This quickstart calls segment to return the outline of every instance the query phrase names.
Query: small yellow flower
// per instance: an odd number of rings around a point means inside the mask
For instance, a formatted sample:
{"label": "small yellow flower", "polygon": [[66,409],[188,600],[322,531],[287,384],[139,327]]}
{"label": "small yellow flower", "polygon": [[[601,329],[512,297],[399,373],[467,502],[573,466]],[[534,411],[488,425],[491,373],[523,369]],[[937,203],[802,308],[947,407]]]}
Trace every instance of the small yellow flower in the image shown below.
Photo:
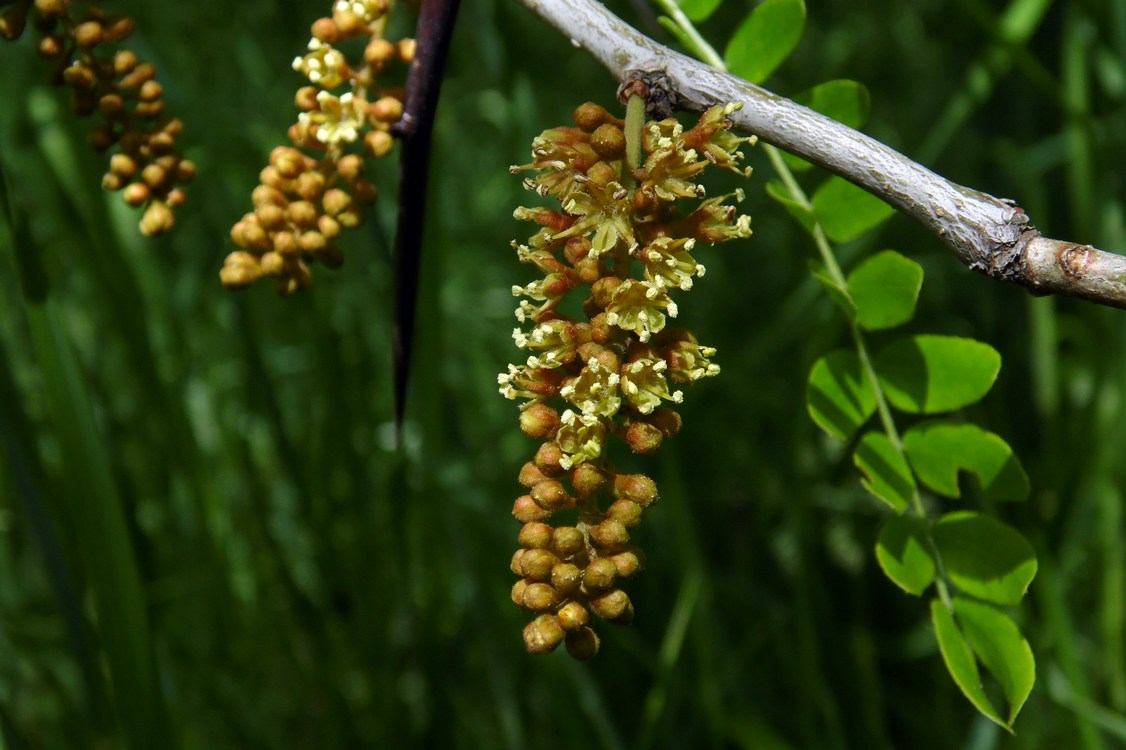
{"label": "small yellow flower", "polygon": [[513,338],[518,346],[540,352],[539,355],[530,356],[527,361],[529,367],[552,369],[560,366],[574,358],[576,347],[578,343],[574,325],[561,319],[541,323],[527,335],[518,328],[513,330]]}
{"label": "small yellow flower", "polygon": [[668,384],[663,374],[667,368],[667,361],[648,358],[642,358],[628,364],[623,368],[621,380],[621,389],[633,406],[643,414],[650,414],[665,400],[681,403],[683,399],[682,391],[670,392]]}
{"label": "small yellow flower", "polygon": [[586,414],[579,414],[568,408],[561,416],[562,423],[556,438],[557,443],[565,455],[560,460],[560,466],[566,470],[570,470],[574,466],[599,457],[602,453],[603,444],[606,431],[605,425],[598,416]]}
{"label": "small yellow flower", "polygon": [[311,83],[329,89],[339,86],[347,80],[350,72],[344,55],[333,47],[313,37],[308,44],[309,52],[304,56],[295,57],[292,64],[293,69],[305,75]]}
{"label": "small yellow flower", "polygon": [[705,272],[705,267],[694,260],[690,253],[696,241],[690,237],[674,239],[667,236],[663,236],[656,239],[643,249],[641,253],[645,266],[645,279],[662,290],[672,287],[687,291],[692,288],[693,276],[702,277]]}
{"label": "small yellow flower", "polygon": [[326,91],[321,91],[315,96],[320,108],[315,111],[300,113],[299,122],[307,127],[316,126],[316,137],[318,141],[330,146],[353,142],[357,139],[365,123],[363,112],[364,102],[358,99],[350,92],[338,97]]}
{"label": "small yellow flower", "polygon": [[662,343],[662,352],[669,365],[667,375],[675,383],[688,384],[701,378],[714,376],[720,374],[720,367],[709,360],[717,353],[713,347],[701,346],[689,331],[670,331],[663,334],[663,338],[671,334],[676,339],[670,343]]}
{"label": "small yellow flower", "polygon": [[619,241],[624,241],[631,249],[635,244],[634,232],[630,217],[629,193],[620,183],[612,181],[603,186],[592,182],[584,183],[581,189],[575,189],[565,201],[563,207],[568,215],[581,217],[573,226],[552,236],[556,240],[572,236],[583,236],[594,230],[590,257],[595,258],[614,249]]}
{"label": "small yellow flower", "polygon": [[676,305],[661,288],[646,282],[627,278],[614,292],[607,310],[607,323],[635,333],[641,342],[647,342],[651,335],[663,329],[666,321],[666,312],[669,317],[676,317],[678,311]]}
{"label": "small yellow flower", "polygon": [[340,13],[349,12],[357,16],[366,24],[370,24],[386,15],[388,8],[388,3],[384,0],[337,0],[333,7],[334,12]]}
{"label": "small yellow flower", "polygon": [[501,395],[511,400],[518,398],[529,399],[528,403],[521,405],[522,409],[540,401],[556,393],[555,379],[550,372],[540,369],[508,364],[508,372],[498,374],[497,378]]}
{"label": "small yellow flower", "polygon": [[622,400],[618,394],[619,374],[601,365],[597,359],[591,358],[578,377],[571,383],[560,389],[560,395],[586,415],[610,417],[617,413]]}

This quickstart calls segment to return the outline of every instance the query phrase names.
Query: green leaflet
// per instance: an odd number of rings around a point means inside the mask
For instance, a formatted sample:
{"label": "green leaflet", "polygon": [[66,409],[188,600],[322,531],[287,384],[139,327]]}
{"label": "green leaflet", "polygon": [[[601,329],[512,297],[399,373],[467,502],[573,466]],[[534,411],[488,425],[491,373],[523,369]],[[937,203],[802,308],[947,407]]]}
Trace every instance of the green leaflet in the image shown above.
{"label": "green leaflet", "polygon": [[953,600],[955,616],[979,661],[993,676],[1001,687],[1009,707],[1007,722],[1011,725],[1031,692],[1035,679],[1035,660],[1030,646],[1012,619],[994,606],[958,597]]}
{"label": "green leaflet", "polygon": [[835,242],[846,242],[874,228],[893,215],[895,211],[890,205],[860,188],[834,175],[818,188],[812,198],[814,212],[829,238]]}
{"label": "green leaflet", "polygon": [[677,4],[685,14],[694,22],[700,22],[705,20],[710,17],[715,10],[722,4],[722,0],[677,0]]}
{"label": "green leaflet", "polygon": [[958,511],[942,516],[933,529],[932,536],[947,574],[952,582],[964,593],[985,601],[1001,605],[1016,606],[1020,603],[1037,571],[1036,554],[1030,543],[1017,531],[1003,522],[972,511]]}
{"label": "green leaflet", "polygon": [[857,355],[852,351],[839,350],[817,360],[811,371],[807,391],[807,406],[813,421],[832,436],[847,441],[874,412],[876,407],[876,397],[871,385],[863,375]]}
{"label": "green leaflet", "polygon": [[958,409],[980,400],[992,386],[1000,369],[1001,361],[999,353],[990,346],[972,339],[933,335],[919,335],[901,339],[884,348],[877,356],[874,364],[888,398],[896,408],[909,413],[933,414]]}
{"label": "green leaflet", "polygon": [[1007,443],[1001,438],[972,424],[957,424],[946,422],[928,422],[913,427],[904,437],[904,446],[909,460],[920,481],[932,490],[947,497],[956,498],[961,496],[958,483],[959,473],[966,470],[976,476],[986,497],[992,500],[1025,500],[1029,492],[1029,480],[1021,464]]}
{"label": "green leaflet", "polygon": [[936,598],[931,603],[931,615],[936,638],[944,661],[951,676],[967,698],[983,715],[1009,730],[1009,725],[1005,723],[984,692],[980,676],[973,652],[943,602]]}
{"label": "green leaflet", "polygon": [[726,49],[724,56],[727,67],[731,73],[754,83],[761,83],[790,55],[800,39],[804,28],[806,10],[802,0],[766,0],[751,11],[735,31]]}
{"label": "green leaflet", "polygon": [[923,278],[923,272],[920,265],[892,250],[886,250],[868,258],[848,275],[849,294],[856,306],[860,325],[869,330],[888,329],[907,322],[913,317]]}
{"label": "green leaflet", "polygon": [[927,546],[925,521],[909,516],[897,516],[889,519],[880,530],[876,546],[876,557],[881,568],[891,581],[908,593],[917,596],[924,592],[935,580],[936,564]]}
{"label": "green leaflet", "polygon": [[907,508],[916,490],[916,484],[910,467],[888,437],[882,432],[871,431],[865,434],[857,446],[853,456],[854,463],[863,476],[862,485],[877,498],[885,503],[898,514],[902,514]]}

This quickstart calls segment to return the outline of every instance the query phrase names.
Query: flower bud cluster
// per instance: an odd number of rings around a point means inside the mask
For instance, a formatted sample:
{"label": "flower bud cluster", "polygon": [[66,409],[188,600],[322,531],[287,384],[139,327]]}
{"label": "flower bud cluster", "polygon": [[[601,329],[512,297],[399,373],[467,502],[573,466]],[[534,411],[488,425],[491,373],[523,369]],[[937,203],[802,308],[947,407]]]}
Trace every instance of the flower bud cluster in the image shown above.
{"label": "flower bud cluster", "polygon": [[[272,277],[279,293],[291,294],[307,287],[313,281],[309,264],[317,261],[333,269],[344,260],[336,241],[342,229],[354,228],[364,221],[365,209],[379,197],[377,187],[364,176],[365,157],[382,158],[393,149],[392,127],[403,115],[402,87],[386,87],[382,81],[387,73],[413,60],[415,44],[409,37],[394,42],[384,37],[391,0],[334,0],[331,15],[314,21],[307,53],[294,59],[293,68],[307,77],[309,84],[296,91],[295,103],[301,114],[287,133],[292,146],[275,148],[252,196],[254,209],[233,226],[230,236],[239,249],[229,254],[219,275],[226,288],[243,288],[265,276]],[[352,45],[358,50],[354,66],[342,50]]]}
{"label": "flower bud cluster", "polygon": [[[538,614],[523,633],[531,653],[548,653],[563,642],[572,656],[589,659],[598,649],[598,638],[590,626],[591,615],[621,625],[633,619],[633,604],[618,584],[641,570],[641,552],[629,544],[629,531],[639,524],[642,511],[658,499],[656,485],[646,476],[616,472],[607,456],[607,439],[614,434],[634,453],[649,454],[681,428],[675,408],[684,396],[678,387],[719,373],[712,348],[700,345],[691,332],[665,325],[679,313],[670,293],[689,290],[705,269],[692,255],[698,242],[711,244],[750,235],[749,218],[723,202],[742,193],[708,199],[696,178],[711,164],[742,173],[739,146],[754,139],[733,136],[727,117],[738,105],[714,106],[689,130],[671,118],[626,131],[624,122],[590,102],[574,111],[576,126],[550,129],[533,141],[533,161],[512,171],[534,170],[524,186],[542,196],[557,198],[561,209],[518,208],[514,215],[541,227],[525,246],[513,243],[521,261],[535,266],[544,276],[512,292],[522,300],[515,317],[529,329],[515,328],[513,338],[530,356],[498,376],[502,396],[524,399],[520,417],[521,430],[542,442],[534,460],[525,465],[518,480],[529,492],[517,499],[512,514],[524,524],[511,568],[520,578],[511,592],[515,604]],[[566,315],[561,303],[570,292],[583,289],[582,321]],[[640,142],[639,166],[630,169],[626,155],[631,138]],[[575,525],[548,525],[557,512],[574,512]]]}
{"label": "flower bud cluster", "polygon": [[178,153],[176,141],[182,130],[181,120],[164,116],[163,88],[155,78],[154,65],[140,61],[130,49],[106,50],[131,36],[134,24],[128,16],[107,14],[99,0],[19,0],[0,12],[0,37],[13,41],[21,35],[29,21],[40,34],[38,53],[53,63],[55,84],[68,86],[72,93],[72,109],[78,116],[96,116],[101,122],[90,132],[89,141],[97,151],[114,150],[102,182],[106,190],[120,191],[126,204],[144,208],[139,229],[148,236],[165,232],[174,227],[174,209],[186,200],[182,186],[193,178],[196,167]]}

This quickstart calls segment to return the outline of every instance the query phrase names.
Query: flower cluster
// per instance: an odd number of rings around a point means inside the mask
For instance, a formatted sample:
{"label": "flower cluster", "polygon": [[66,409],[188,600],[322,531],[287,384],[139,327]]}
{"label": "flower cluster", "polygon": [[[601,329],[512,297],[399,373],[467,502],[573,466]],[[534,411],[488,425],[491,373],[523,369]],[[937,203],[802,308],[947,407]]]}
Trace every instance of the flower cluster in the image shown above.
{"label": "flower cluster", "polygon": [[[738,105],[714,106],[689,130],[673,118],[631,126],[590,102],[573,113],[577,126],[549,129],[533,141],[533,161],[512,171],[534,171],[524,185],[541,196],[557,198],[562,210],[519,207],[514,217],[535,222],[540,228],[524,246],[513,242],[521,261],[535,266],[544,276],[512,291],[522,299],[515,315],[528,329],[516,328],[512,337],[530,356],[498,376],[502,396],[522,399],[521,430],[542,442],[533,460],[524,465],[518,480],[529,492],[516,500],[512,514],[523,524],[511,568],[520,578],[511,592],[515,604],[538,615],[523,632],[531,653],[548,653],[564,642],[570,655],[582,659],[595,655],[599,641],[589,624],[592,614],[613,623],[629,623],[634,607],[619,583],[640,571],[643,559],[628,535],[658,496],[655,482],[642,475],[617,472],[607,456],[607,438],[616,434],[633,453],[648,454],[680,429],[680,417],[671,406],[682,401],[682,386],[719,373],[712,348],[700,345],[690,331],[667,327],[679,311],[670,294],[689,290],[706,269],[692,256],[697,246],[750,235],[749,219],[724,202],[742,193],[706,199],[697,178],[710,164],[749,174],[738,166],[740,144],[755,140],[732,135],[727,117]],[[565,315],[562,304],[569,292],[584,288],[583,321]],[[558,511],[576,515],[574,524],[553,527],[547,523]],[[630,167],[626,155],[632,140],[640,146],[636,169]]]}
{"label": "flower cluster", "polygon": [[140,61],[131,50],[105,51],[107,47],[121,43],[133,33],[133,20],[127,16],[107,14],[98,0],[18,0],[0,13],[0,37],[10,40],[20,37],[29,20],[41,35],[38,45],[39,54],[53,63],[56,84],[69,86],[72,92],[72,110],[80,116],[96,115],[101,121],[90,133],[90,143],[98,151],[116,150],[110,158],[110,166],[103,178],[103,188],[121,192],[126,204],[144,208],[139,228],[146,236],[166,232],[174,226],[173,209],[186,200],[182,185],[192,179],[196,167],[177,152],[176,140],[182,129],[181,120],[164,116],[163,88],[155,79],[155,67]]}
{"label": "flower cluster", "polygon": [[[313,22],[307,53],[295,59],[292,66],[312,84],[299,89],[294,100],[301,114],[287,134],[293,146],[275,148],[252,196],[254,209],[232,227],[231,238],[240,249],[229,254],[220,273],[222,283],[229,288],[246,287],[264,276],[273,277],[278,292],[289,295],[308,286],[312,280],[309,262],[319,262],[334,269],[344,261],[335,241],[342,229],[356,227],[364,220],[364,209],[378,198],[377,187],[364,177],[365,155],[381,159],[393,149],[391,126],[403,116],[403,89],[384,86],[380,81],[390,69],[413,60],[415,41],[407,38],[394,42],[384,38],[391,0],[334,0],[331,16]],[[362,60],[351,66],[341,47],[352,43],[362,46]]]}

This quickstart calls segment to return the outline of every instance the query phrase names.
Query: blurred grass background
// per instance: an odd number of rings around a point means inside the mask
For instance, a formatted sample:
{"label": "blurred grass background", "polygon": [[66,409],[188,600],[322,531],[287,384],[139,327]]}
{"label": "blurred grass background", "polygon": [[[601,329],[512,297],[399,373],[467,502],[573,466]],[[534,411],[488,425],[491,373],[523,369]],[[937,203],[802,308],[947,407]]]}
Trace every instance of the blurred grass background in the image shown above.
{"label": "blurred grass background", "polygon": [[[630,629],[603,628],[603,652],[590,664],[526,656],[519,634],[526,618],[508,602],[516,473],[535,446],[516,429],[516,406],[496,395],[495,374],[514,358],[511,284],[529,280],[508,244],[530,232],[509,217],[528,196],[505,167],[527,161],[531,138],[589,98],[610,107],[616,82],[515,2],[464,3],[437,124],[417,358],[403,452],[392,447],[389,326],[395,164],[380,165],[378,217],[349,240],[341,272],[318,270],[312,291],[284,300],[265,286],[234,295],[219,287],[217,272],[270,149],[283,141],[299,79],[288,67],[328,2],[120,3],[137,20],[136,51],[157,64],[169,107],[185,120],[184,145],[200,171],[170,238],[143,240],[120,197],[97,190],[103,168],[27,40],[0,46],[0,156],[16,221],[0,216],[0,737],[7,748],[169,748],[1016,748],[1126,747],[1126,530],[1122,516],[1126,323],[1122,313],[1065,300],[1037,299],[962,269],[939,242],[902,217],[838,251],[847,271],[869,252],[891,246],[922,262],[927,274],[914,331],[977,336],[1004,354],[999,384],[972,416],[1012,443],[1034,480],[1029,503],[991,509],[1033,539],[1042,565],[1021,623],[1038,657],[1038,684],[1011,737],[977,716],[944,673],[922,604],[893,588],[871,559],[881,511],[861,489],[845,448],[822,437],[804,413],[804,380],[814,359],[847,340],[843,321],[806,273],[812,245],[762,189],[770,168],[759,153],[747,192],[755,237],[700,253],[710,272],[682,304],[682,320],[718,349],[723,373],[686,393],[684,431],[655,457],[633,464],[656,478],[663,497],[637,532],[649,567],[630,588],[639,616]],[[770,87],[789,96],[830,78],[856,78],[872,91],[870,133],[961,183],[1019,201],[1046,234],[1126,253],[1126,0],[896,1],[811,5],[805,39]],[[702,29],[719,47],[749,5],[730,0]],[[644,4],[613,3],[612,9],[667,42]]]}

